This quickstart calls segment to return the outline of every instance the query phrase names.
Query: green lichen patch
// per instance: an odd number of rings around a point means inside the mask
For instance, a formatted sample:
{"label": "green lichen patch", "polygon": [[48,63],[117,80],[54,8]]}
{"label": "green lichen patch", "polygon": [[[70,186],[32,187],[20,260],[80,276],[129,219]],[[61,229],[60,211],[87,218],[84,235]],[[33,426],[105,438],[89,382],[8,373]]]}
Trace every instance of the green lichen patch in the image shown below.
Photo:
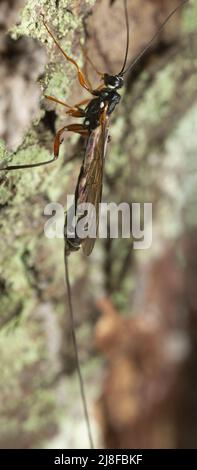
{"label": "green lichen patch", "polygon": [[[47,94],[55,96],[61,99],[65,98],[70,89],[70,84],[72,79],[76,74],[75,67],[67,62],[57,47],[44,26],[42,16],[43,15],[48,26],[68,55],[73,56],[73,39],[77,32],[82,36],[82,17],[74,13],[74,8],[72,14],[72,2],[63,0],[59,1],[58,8],[55,0],[47,1],[49,0],[29,0],[21,13],[21,23],[13,27],[11,33],[15,39],[22,35],[26,35],[40,41],[48,52],[48,55],[50,63],[47,68],[44,80],[42,79],[43,90]],[[79,46],[77,49],[77,57],[72,57],[79,60],[81,53]]]}
{"label": "green lichen patch", "polygon": [[196,32],[197,16],[197,6],[196,2],[192,1],[194,2],[189,2],[184,9],[183,16],[183,31],[189,33]]}
{"label": "green lichen patch", "polygon": [[48,387],[47,379],[49,367],[45,352],[45,347],[43,339],[40,333],[39,321],[33,330],[28,321],[24,321],[20,328],[6,331],[0,337],[0,348],[2,361],[0,369],[1,379],[1,383],[0,390],[2,403],[6,403],[6,408],[0,410],[0,440],[3,444],[6,440],[9,433],[10,447],[15,447],[15,436],[21,435],[16,446],[24,448],[32,446],[33,442],[39,443],[39,434],[48,433],[47,428],[52,427],[53,431],[56,422],[55,415],[56,404],[54,394]]}

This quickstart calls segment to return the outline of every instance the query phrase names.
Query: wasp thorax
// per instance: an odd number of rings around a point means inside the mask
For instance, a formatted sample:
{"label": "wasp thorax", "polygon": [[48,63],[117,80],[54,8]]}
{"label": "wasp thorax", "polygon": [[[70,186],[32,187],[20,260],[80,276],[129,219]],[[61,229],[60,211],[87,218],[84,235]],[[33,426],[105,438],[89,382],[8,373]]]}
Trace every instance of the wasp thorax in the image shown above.
{"label": "wasp thorax", "polygon": [[104,82],[105,84],[108,88],[117,89],[121,88],[123,85],[123,77],[119,75],[117,75],[113,76],[108,74],[104,74]]}

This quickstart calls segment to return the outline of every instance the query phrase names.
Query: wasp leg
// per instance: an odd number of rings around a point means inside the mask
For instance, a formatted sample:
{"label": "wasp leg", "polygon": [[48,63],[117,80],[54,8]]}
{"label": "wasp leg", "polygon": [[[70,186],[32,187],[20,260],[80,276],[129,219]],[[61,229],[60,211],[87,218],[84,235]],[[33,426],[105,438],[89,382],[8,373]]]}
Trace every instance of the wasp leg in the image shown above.
{"label": "wasp leg", "polygon": [[2,167],[0,167],[0,171],[7,171],[21,169],[25,169],[37,167],[51,163],[53,163],[55,160],[54,156],[52,159],[45,161],[32,164],[13,165]]}
{"label": "wasp leg", "polygon": [[[21,169],[25,169],[39,167],[48,164],[52,163],[58,158],[59,152],[59,147],[60,145],[63,141],[62,134],[67,131],[77,133],[83,136],[87,136],[89,135],[89,131],[82,125],[84,124],[72,124],[65,126],[57,132],[54,142],[54,156],[52,159],[36,163],[31,164],[13,165],[8,166],[0,167],[0,171],[7,171]],[[68,161],[73,160],[72,156]]]}
{"label": "wasp leg", "polygon": [[105,106],[102,113],[100,117],[100,123],[102,127],[103,127],[106,121],[107,117],[107,113],[108,105],[105,105]]}
{"label": "wasp leg", "polygon": [[50,30],[47,24],[44,19],[44,17],[45,16],[41,15],[43,19],[43,23],[48,33],[51,37],[58,48],[62,53],[66,59],[66,60],[70,62],[76,67],[77,71],[78,80],[81,86],[91,93],[92,93],[92,87],[90,81],[85,76],[79,67],[76,61],[69,56],[68,55],[62,48],[54,35]]}
{"label": "wasp leg", "polygon": [[47,99],[54,102],[62,105],[67,108],[72,109],[73,107],[62,101],[52,96],[48,95],[44,95],[46,99]]}
{"label": "wasp leg", "polygon": [[65,113],[71,116],[80,118],[85,117],[85,111],[82,109],[80,108],[76,109],[74,108],[70,110]]}
{"label": "wasp leg", "polygon": [[[62,105],[67,108],[68,108],[67,114],[77,117],[84,117],[85,113],[84,112],[80,107],[81,106],[87,104],[92,100],[90,99],[85,99],[82,101],[73,106],[71,106],[64,102],[52,96],[46,95],[45,94],[45,98],[52,101]],[[72,114],[75,113],[77,114]],[[80,114],[79,112],[80,110]]]}
{"label": "wasp leg", "polygon": [[81,101],[75,105],[74,104],[74,108],[78,108],[83,105],[87,104],[92,100],[88,98],[89,99],[85,99]]}
{"label": "wasp leg", "polygon": [[68,108],[68,111],[66,111],[66,114],[77,117],[84,117],[85,115],[85,114],[84,110],[79,107],[80,104],[90,100],[85,100],[82,102],[81,102],[74,106],[71,106],[64,102],[52,96],[46,95],[45,94],[45,98],[49,100],[57,103],[62,105],[67,108]]}
{"label": "wasp leg", "polygon": [[85,128],[83,124],[72,124],[65,126],[58,131],[55,137],[54,144],[54,158],[57,159],[59,154],[59,148],[64,139],[63,136],[64,132],[68,131],[72,132],[77,133],[83,136],[88,136],[89,134],[89,132],[87,128]]}

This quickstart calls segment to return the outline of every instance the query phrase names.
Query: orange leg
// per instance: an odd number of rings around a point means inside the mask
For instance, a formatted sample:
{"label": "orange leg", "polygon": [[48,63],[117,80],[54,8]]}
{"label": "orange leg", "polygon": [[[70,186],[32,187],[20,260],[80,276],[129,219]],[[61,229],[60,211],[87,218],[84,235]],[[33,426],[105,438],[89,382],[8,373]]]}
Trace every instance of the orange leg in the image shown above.
{"label": "orange leg", "polygon": [[100,123],[102,127],[103,127],[106,121],[107,115],[107,110],[108,106],[107,104],[104,108],[102,113],[100,117]]}
{"label": "orange leg", "polygon": [[80,118],[85,117],[85,111],[83,109],[79,108],[78,109],[72,108],[74,109],[71,109],[65,113],[71,116]]}
{"label": "orange leg", "polygon": [[74,106],[75,108],[79,108],[77,107],[87,104],[92,100],[88,98],[89,99],[85,99],[81,101],[75,105]]}
{"label": "orange leg", "polygon": [[90,99],[85,99],[82,101],[73,106],[73,107],[58,99],[52,96],[46,95],[45,94],[45,98],[52,101],[62,105],[67,108],[69,108],[69,109],[66,113],[66,114],[77,117],[84,117],[85,115],[84,111],[79,107],[90,102]]}
{"label": "orange leg", "polygon": [[37,167],[51,163],[53,163],[55,160],[54,156],[52,159],[45,161],[32,164],[13,165],[5,166],[4,167],[0,167],[0,171],[7,171],[21,169],[25,169]]}
{"label": "orange leg", "polygon": [[59,154],[59,148],[64,139],[63,136],[64,132],[69,131],[80,134],[80,135],[84,136],[88,136],[89,134],[89,133],[88,129],[85,128],[83,124],[72,124],[65,126],[58,131],[55,137],[54,144],[54,158],[57,159]]}
{"label": "orange leg", "polygon": [[51,101],[55,102],[62,105],[67,108],[72,109],[73,107],[58,99],[52,96],[46,95],[44,95],[46,99],[50,100]]}
{"label": "orange leg", "polygon": [[47,24],[44,19],[44,17],[41,13],[41,15],[43,19],[43,23],[48,33],[51,37],[58,48],[61,51],[65,58],[75,66],[77,70],[77,74],[80,85],[84,88],[91,93],[92,91],[92,87],[89,81],[85,76],[79,67],[76,61],[69,56],[67,54],[62,48],[57,40],[53,34],[50,30]]}
{"label": "orange leg", "polygon": [[52,163],[58,158],[59,152],[59,147],[60,145],[63,141],[62,135],[65,131],[69,131],[77,133],[84,136],[88,136],[89,135],[89,131],[82,125],[84,124],[71,124],[69,125],[64,127],[58,131],[55,137],[54,144],[54,156],[53,158],[49,160],[31,164],[13,165],[8,166],[0,167],[0,171],[7,171],[21,169],[25,169],[37,167],[51,163]]}

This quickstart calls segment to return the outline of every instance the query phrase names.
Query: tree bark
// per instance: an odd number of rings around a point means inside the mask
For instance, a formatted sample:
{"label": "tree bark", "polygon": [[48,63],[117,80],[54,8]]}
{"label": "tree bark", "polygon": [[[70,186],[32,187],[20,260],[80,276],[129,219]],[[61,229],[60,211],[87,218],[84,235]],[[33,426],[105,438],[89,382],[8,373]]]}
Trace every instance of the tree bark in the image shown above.
{"label": "tree bark", "polygon": [[[195,441],[196,418],[188,404],[195,382],[192,375],[195,365],[195,245],[196,217],[193,202],[195,198],[195,160],[196,140],[193,128],[196,117],[195,68],[196,35],[194,20],[196,7],[192,6],[175,16],[140,63],[127,77],[122,102],[111,120],[111,137],[105,169],[103,200],[110,202],[153,202],[153,243],[151,249],[141,252],[132,249],[132,239],[99,240],[92,255],[87,262],[80,253],[72,256],[70,263],[76,326],[81,360],[91,410],[100,389],[101,397],[98,407],[104,444],[111,447],[152,446],[186,447]],[[36,446],[87,447],[82,414],[79,393],[71,373],[75,369],[69,322],[67,316],[63,256],[63,239],[48,240],[42,231],[47,218],[43,215],[46,204],[56,201],[65,205],[66,194],[74,192],[80,165],[80,157],[66,165],[67,157],[82,155],[83,143],[74,136],[66,139],[57,162],[50,166],[1,174],[0,200],[1,222],[0,255],[1,259],[0,286],[1,295],[0,322],[1,383],[0,388],[0,447],[32,448]],[[82,94],[75,80],[75,69],[57,52],[42,23],[40,13],[44,14],[46,20],[66,51],[83,64],[80,42],[85,41],[89,54],[100,70],[115,73],[122,67],[125,45],[125,30],[122,2],[105,0],[91,1],[15,0],[8,10],[0,6],[2,30],[10,32],[2,35],[0,44],[1,62],[0,68],[2,104],[0,116],[0,159],[11,164],[46,160],[52,157],[54,133],[68,121],[61,106],[46,103],[42,94],[50,94],[71,104],[80,101]],[[147,43],[176,2],[132,0],[129,4],[129,16],[133,29],[129,54],[130,61]],[[96,328],[96,343],[108,358],[108,373],[102,387],[103,361],[95,348],[92,330],[98,316],[99,309],[103,314]],[[151,404],[148,400],[145,419],[140,405],[146,400],[146,389],[153,389]],[[99,81],[90,67],[83,65],[93,83]],[[177,429],[180,421],[185,429],[182,435]],[[148,442],[144,437],[149,426],[151,430]],[[130,318],[130,312],[139,314],[134,320]],[[159,422],[159,438],[154,436]],[[101,443],[95,430],[95,442]],[[122,313],[129,313],[129,318],[122,318]],[[180,393],[184,386],[188,391],[184,394]],[[153,411],[156,399],[157,405],[155,416]],[[163,375],[167,379],[163,390]],[[183,405],[183,414],[177,411]],[[119,385],[126,383],[124,391]],[[122,400],[125,408],[119,408]]]}

